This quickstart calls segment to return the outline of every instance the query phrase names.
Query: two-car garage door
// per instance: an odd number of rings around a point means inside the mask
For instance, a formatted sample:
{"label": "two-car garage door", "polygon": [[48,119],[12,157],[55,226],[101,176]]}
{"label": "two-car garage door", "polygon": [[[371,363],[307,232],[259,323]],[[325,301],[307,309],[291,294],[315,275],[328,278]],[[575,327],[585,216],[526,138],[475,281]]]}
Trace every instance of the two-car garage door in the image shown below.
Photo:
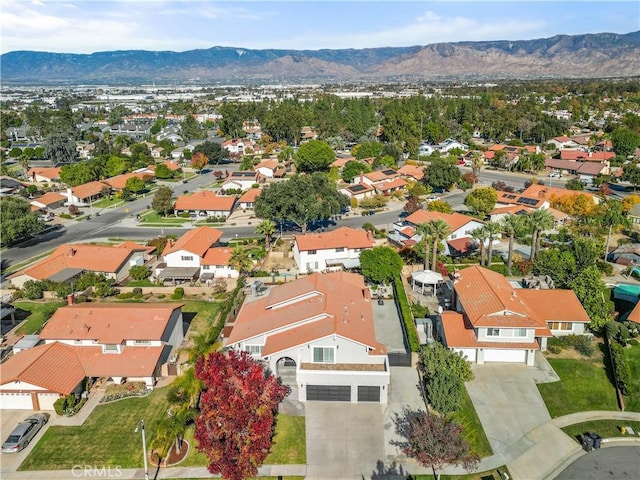
{"label": "two-car garage door", "polygon": [[484,354],[484,362],[501,362],[522,363],[526,363],[526,350],[495,349],[485,349]]}
{"label": "two-car garage door", "polygon": [[[351,386],[323,385],[307,385],[307,401],[340,401],[351,402]],[[380,402],[380,386],[357,386],[357,402]]]}

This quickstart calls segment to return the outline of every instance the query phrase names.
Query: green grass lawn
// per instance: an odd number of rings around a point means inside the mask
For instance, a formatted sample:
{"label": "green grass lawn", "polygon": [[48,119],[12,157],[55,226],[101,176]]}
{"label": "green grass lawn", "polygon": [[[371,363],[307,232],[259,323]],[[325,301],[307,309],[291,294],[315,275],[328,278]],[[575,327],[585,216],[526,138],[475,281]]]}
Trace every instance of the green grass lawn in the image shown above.
{"label": "green grass lawn", "polygon": [[184,299],[177,301],[184,303],[182,310],[184,316],[191,319],[189,330],[192,333],[203,333],[207,328],[215,323],[219,311],[222,305],[217,301],[210,302],[206,300]]}
{"label": "green grass lawn", "polygon": [[144,418],[148,445],[154,437],[157,423],[166,412],[167,408],[166,395],[166,388],[154,390],[149,396],[141,398],[131,398],[96,407],[83,426],[75,427],[51,426],[44,434],[40,440],[20,466],[18,470],[51,470],[70,469],[75,465],[95,465],[128,468],[138,468],[142,466],[141,432],[133,432],[140,420]]}
{"label": "green grass lawn", "polygon": [[192,221],[190,218],[173,217],[175,216],[164,217],[154,211],[151,211],[142,215],[140,223],[167,224],[181,224]]}
{"label": "green grass lawn", "polygon": [[628,411],[640,412],[640,345],[636,346],[625,347],[624,353],[631,370],[631,384],[629,390],[629,395],[625,396],[625,409]]}
{"label": "green grass lawn", "polygon": [[596,433],[603,438],[622,437],[629,436],[622,434],[621,427],[626,426],[632,427],[636,432],[640,431],[640,422],[636,421],[608,420],[598,420],[571,425],[561,429],[568,435],[571,436],[574,440],[578,441],[579,436],[586,432]]}
{"label": "green grass lawn", "polygon": [[472,402],[465,387],[463,394],[459,411],[452,414],[452,419],[457,423],[463,426],[463,436],[468,443],[473,446],[474,451],[482,458],[492,456],[493,452]]}
{"label": "green grass lawn", "polygon": [[[306,456],[305,419],[302,417],[279,414],[276,420],[274,443],[270,453],[263,464],[269,465],[276,464],[306,464]],[[206,455],[198,451],[196,447],[197,443],[193,437],[195,428],[192,426],[187,429],[185,439],[189,442],[191,449],[184,461],[178,465],[182,467],[197,467],[206,466],[208,463]]]}
{"label": "green grass lawn", "polygon": [[152,287],[156,285],[152,282],[152,281],[147,278],[148,279],[138,280],[134,280],[127,282],[126,286],[129,287]]}
{"label": "green grass lawn", "polygon": [[575,359],[558,359],[548,358],[549,362],[559,376],[561,381],[537,385],[540,392],[550,413],[553,418],[576,412],[596,410],[618,410],[615,389],[608,376],[603,363],[599,360]]}
{"label": "green grass lawn", "polygon": [[106,208],[117,204],[124,203],[124,200],[115,196],[111,197],[113,198],[107,198],[109,197],[103,198],[91,204],[95,208]]}
{"label": "green grass lawn", "polygon": [[[44,301],[38,302],[32,301],[20,301],[13,302],[13,306],[29,313],[25,320],[15,332],[22,335],[30,335],[40,331],[43,325],[60,306],[64,305],[64,302],[56,301]],[[15,315],[20,315],[17,311]]]}

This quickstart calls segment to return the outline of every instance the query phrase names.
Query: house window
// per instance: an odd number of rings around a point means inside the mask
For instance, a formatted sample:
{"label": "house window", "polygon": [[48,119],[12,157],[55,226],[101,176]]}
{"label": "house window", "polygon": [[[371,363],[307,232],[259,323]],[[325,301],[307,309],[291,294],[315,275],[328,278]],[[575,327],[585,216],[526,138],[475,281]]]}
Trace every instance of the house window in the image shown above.
{"label": "house window", "polygon": [[500,329],[498,328],[488,328],[487,331],[487,336],[500,336]]}
{"label": "house window", "polygon": [[151,341],[149,340],[135,340],[134,343],[136,345],[150,345],[151,343]]}
{"label": "house window", "polygon": [[181,260],[184,261],[191,261],[193,260],[193,256],[181,256]]}
{"label": "house window", "polygon": [[79,345],[83,344],[82,343],[82,340],[78,339],[75,339],[74,342],[74,344]]}
{"label": "house window", "polygon": [[308,253],[310,255],[315,255],[317,252],[317,250],[309,250]]}
{"label": "house window", "polygon": [[261,345],[245,345],[245,350],[252,355],[260,356],[262,353],[263,346]]}
{"label": "house window", "polygon": [[572,328],[572,323],[570,322],[549,322],[549,326],[551,330],[566,331],[570,331],[574,328]]}
{"label": "house window", "polygon": [[209,270],[209,265],[204,265],[202,266],[203,270]]}
{"label": "house window", "polygon": [[334,349],[331,347],[314,347],[313,354],[313,361],[316,363],[334,363]]}
{"label": "house window", "polygon": [[453,233],[455,234],[451,234],[449,238],[450,239],[452,240],[457,238],[457,234]]}
{"label": "house window", "polygon": [[516,328],[518,329],[514,329],[514,336],[519,337],[526,337],[527,335],[527,329],[523,328]]}
{"label": "house window", "polygon": [[103,353],[119,353],[120,347],[118,344],[107,344],[103,345]]}
{"label": "house window", "polygon": [[337,253],[344,252],[345,248],[344,250],[344,247],[339,247],[341,248],[336,248],[335,251]]}

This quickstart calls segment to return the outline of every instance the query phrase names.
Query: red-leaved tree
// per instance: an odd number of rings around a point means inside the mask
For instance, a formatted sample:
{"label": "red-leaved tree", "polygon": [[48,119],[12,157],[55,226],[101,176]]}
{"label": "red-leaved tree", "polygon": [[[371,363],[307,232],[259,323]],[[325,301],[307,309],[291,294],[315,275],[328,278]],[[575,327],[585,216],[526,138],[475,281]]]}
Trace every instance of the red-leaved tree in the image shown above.
{"label": "red-leaved tree", "polygon": [[471,451],[471,447],[462,437],[462,427],[445,416],[435,412],[421,411],[412,411],[405,407],[402,415],[397,414],[394,420],[396,431],[404,440],[391,442],[399,447],[406,455],[417,460],[423,467],[432,467],[435,479],[439,479],[440,472],[445,465],[461,465],[468,471],[475,469],[479,462],[479,457]]}
{"label": "red-leaved tree", "polygon": [[198,442],[198,449],[207,455],[209,461],[208,470],[229,480],[240,480],[257,475],[257,469],[265,460],[271,447],[277,409],[278,405],[289,392],[289,387],[280,384],[276,377],[267,373],[262,365],[252,358],[248,353],[231,350],[225,353],[214,352],[202,357],[197,361],[195,369],[196,375],[204,384],[204,390],[200,402],[200,413],[196,419],[195,438]]}
{"label": "red-leaved tree", "polygon": [[191,160],[191,167],[197,170],[201,170],[208,164],[209,160],[202,152],[197,152],[192,155]]}

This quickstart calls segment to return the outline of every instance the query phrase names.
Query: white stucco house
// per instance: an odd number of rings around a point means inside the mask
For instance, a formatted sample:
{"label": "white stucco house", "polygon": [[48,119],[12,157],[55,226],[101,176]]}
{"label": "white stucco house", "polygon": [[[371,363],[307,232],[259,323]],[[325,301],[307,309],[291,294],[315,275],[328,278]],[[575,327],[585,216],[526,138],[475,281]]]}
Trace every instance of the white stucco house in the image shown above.
{"label": "white stucco house", "polygon": [[294,235],[293,257],[299,270],[303,272],[309,272],[324,271],[328,269],[355,268],[360,266],[359,257],[362,250],[373,248],[373,239],[370,233],[362,229],[355,229],[348,227],[341,227],[335,230],[316,234]]}
{"label": "white stucco house", "polygon": [[370,294],[362,276],[345,272],[315,273],[286,284],[271,287],[264,295],[247,297],[239,312],[230,334],[225,340],[225,347],[249,352],[256,358],[265,361],[271,370],[281,376],[285,371],[295,376],[295,383],[299,401],[330,401],[387,403],[390,375],[385,346],[377,342],[375,332]]}
{"label": "white stucco house", "polygon": [[168,362],[183,340],[182,304],[156,304],[90,303],[74,304],[71,300],[69,305],[58,309],[45,325],[39,335],[42,344],[19,352],[8,359],[0,371],[0,409],[53,410],[53,403],[62,396],[82,393],[84,381],[105,378],[121,383],[126,380],[144,382],[148,388],[153,388],[160,374],[162,365]]}
{"label": "white stucco house", "polygon": [[515,288],[500,274],[479,266],[473,266],[455,273],[453,303],[455,311],[446,311],[441,314],[442,326],[441,335],[446,346],[460,353],[473,363],[500,362],[524,363],[530,366],[534,365],[535,350],[546,350],[547,337],[585,333],[584,326],[591,320],[572,290],[549,289],[538,290]]}

